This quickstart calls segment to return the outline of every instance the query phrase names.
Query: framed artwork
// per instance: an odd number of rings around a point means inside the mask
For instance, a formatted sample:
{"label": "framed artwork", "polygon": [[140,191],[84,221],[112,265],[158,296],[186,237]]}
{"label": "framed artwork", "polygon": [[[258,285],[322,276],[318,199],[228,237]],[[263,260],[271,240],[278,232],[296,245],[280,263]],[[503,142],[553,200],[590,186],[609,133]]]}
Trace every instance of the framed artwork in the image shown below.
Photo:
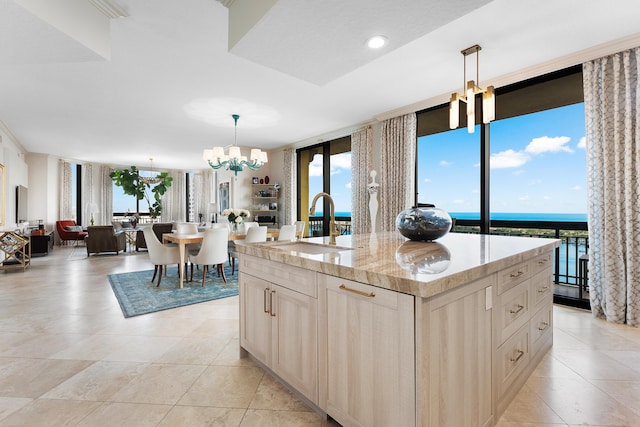
{"label": "framed artwork", "polygon": [[219,182],[219,204],[220,212],[222,212],[230,207],[230,201],[231,197],[230,190],[230,182]]}
{"label": "framed artwork", "polygon": [[5,211],[6,207],[5,200],[5,170],[4,165],[0,164],[0,226],[5,225]]}

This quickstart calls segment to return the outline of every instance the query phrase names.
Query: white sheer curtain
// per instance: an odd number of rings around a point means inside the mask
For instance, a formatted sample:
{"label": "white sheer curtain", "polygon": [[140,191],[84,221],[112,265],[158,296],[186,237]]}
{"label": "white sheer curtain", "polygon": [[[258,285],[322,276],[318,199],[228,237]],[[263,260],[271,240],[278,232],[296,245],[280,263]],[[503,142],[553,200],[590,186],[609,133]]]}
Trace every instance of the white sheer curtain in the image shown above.
{"label": "white sheer curtain", "polygon": [[210,204],[215,201],[214,182],[214,170],[202,170],[193,174],[194,183],[193,188],[194,192],[193,197],[193,203],[197,220],[199,218],[198,214],[203,214],[203,221],[210,222],[213,213]]}
{"label": "white sheer curtain", "polygon": [[351,189],[352,191],[351,215],[352,221],[352,233],[357,234],[371,232],[371,220],[368,209],[369,195],[367,188],[370,172],[373,166],[373,132],[370,126],[366,128],[356,131],[351,134],[351,145],[352,161],[351,165],[352,183]]}
{"label": "white sheer curtain", "polygon": [[[86,226],[90,225],[91,215],[90,208],[93,204],[97,205],[93,198],[93,190],[94,186],[93,179],[93,164],[83,164],[81,169],[82,171],[82,178],[81,199],[83,212],[82,217],[82,225]],[[97,218],[94,216],[94,222],[97,226],[102,222],[95,222]]]}
{"label": "white sheer curtain", "polygon": [[395,230],[395,219],[399,212],[413,205],[415,197],[415,172],[416,140],[416,117],[415,113],[405,115],[387,120],[382,123],[381,138],[381,161],[379,201],[381,230],[386,231]]}
{"label": "white sheer curtain", "polygon": [[178,221],[187,221],[186,202],[186,182],[185,173],[181,171],[172,171],[170,175],[171,175],[173,179],[171,187],[168,188],[162,199],[162,208],[161,219],[163,222]]}
{"label": "white sheer curtain", "polygon": [[61,220],[76,219],[73,217],[72,202],[72,168],[71,164],[63,160],[60,160],[58,169],[59,183],[59,219]]}
{"label": "white sheer curtain", "polygon": [[587,147],[587,172],[588,182],[590,253],[589,258],[589,287],[592,313],[599,317],[605,317],[608,321],[640,327],[640,210],[638,203],[640,196],[640,85],[639,73],[640,48],[635,48],[583,64],[584,97]]}
{"label": "white sheer curtain", "polygon": [[297,216],[297,207],[296,203],[297,197],[295,185],[296,183],[296,151],[292,148],[286,148],[284,151],[284,181],[281,188],[280,203],[284,205],[282,210],[283,214],[283,225],[289,224],[293,224]]}
{"label": "white sheer curtain", "polygon": [[113,168],[103,165],[100,168],[100,188],[101,202],[98,206],[99,211],[98,216],[98,224],[111,224],[113,216],[113,182],[110,176],[111,172],[113,172]]}

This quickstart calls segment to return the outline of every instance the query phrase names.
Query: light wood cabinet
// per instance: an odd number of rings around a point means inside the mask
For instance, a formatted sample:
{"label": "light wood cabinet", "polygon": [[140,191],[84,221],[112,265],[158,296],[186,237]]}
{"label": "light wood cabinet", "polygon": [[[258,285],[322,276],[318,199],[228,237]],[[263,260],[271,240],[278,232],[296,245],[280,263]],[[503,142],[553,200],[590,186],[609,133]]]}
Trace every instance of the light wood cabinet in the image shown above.
{"label": "light wood cabinet", "polygon": [[316,410],[327,414],[344,426],[429,426],[482,427],[494,425],[551,345],[553,324],[551,251],[428,298],[422,298],[254,256],[241,255],[240,291],[240,345],[314,405]]}
{"label": "light wood cabinet", "polygon": [[326,357],[326,373],[320,385],[320,394],[327,412],[343,426],[415,426],[415,358],[414,335],[414,297],[412,296],[326,275],[319,275],[320,301],[324,331],[321,350]]}
{"label": "light wood cabinet", "polygon": [[[312,284],[307,283],[302,287],[308,294],[291,289],[296,283],[282,279],[278,284],[260,277],[272,278],[285,277],[289,274],[295,276],[299,269],[278,263],[276,269],[272,266],[268,271],[264,271],[265,263],[260,259],[250,263],[246,258],[241,266],[240,281],[240,338],[241,346],[291,386],[316,405],[318,401],[318,386],[317,301],[315,285],[315,275],[311,276]],[[309,278],[309,273],[305,270],[301,276]]]}

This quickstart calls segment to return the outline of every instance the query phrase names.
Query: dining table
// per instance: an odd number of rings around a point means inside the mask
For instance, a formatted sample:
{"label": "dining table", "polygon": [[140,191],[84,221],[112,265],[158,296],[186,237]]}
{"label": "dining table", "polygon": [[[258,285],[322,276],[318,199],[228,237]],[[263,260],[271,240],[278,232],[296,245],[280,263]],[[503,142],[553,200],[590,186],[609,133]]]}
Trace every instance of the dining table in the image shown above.
{"label": "dining table", "polygon": [[[202,243],[204,236],[204,231],[198,231],[200,232],[187,234],[185,233],[180,234],[175,232],[169,233],[165,233],[162,235],[163,239],[163,244],[168,242],[178,244],[179,248],[180,263],[179,264],[179,282],[180,288],[183,288],[184,269],[186,260],[186,246],[190,244],[197,244]],[[243,240],[246,238],[246,233],[235,233],[231,232],[228,236],[228,241]],[[279,229],[271,228],[267,228],[267,239],[272,240],[277,239],[279,233]]]}

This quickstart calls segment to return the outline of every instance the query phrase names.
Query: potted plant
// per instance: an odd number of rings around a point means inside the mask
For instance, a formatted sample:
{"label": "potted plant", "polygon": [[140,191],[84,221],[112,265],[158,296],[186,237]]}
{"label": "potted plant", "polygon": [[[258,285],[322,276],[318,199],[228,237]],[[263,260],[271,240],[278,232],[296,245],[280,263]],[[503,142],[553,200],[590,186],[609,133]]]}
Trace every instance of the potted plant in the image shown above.
{"label": "potted plant", "polygon": [[158,183],[153,185],[143,182],[140,178],[139,171],[135,166],[131,166],[129,169],[115,170],[109,175],[117,186],[120,186],[125,194],[133,196],[138,200],[144,200],[148,203],[150,216],[153,218],[160,216],[162,210],[161,201],[161,197],[166,193],[167,189],[171,186],[173,178],[166,172],[162,172],[157,175]]}

